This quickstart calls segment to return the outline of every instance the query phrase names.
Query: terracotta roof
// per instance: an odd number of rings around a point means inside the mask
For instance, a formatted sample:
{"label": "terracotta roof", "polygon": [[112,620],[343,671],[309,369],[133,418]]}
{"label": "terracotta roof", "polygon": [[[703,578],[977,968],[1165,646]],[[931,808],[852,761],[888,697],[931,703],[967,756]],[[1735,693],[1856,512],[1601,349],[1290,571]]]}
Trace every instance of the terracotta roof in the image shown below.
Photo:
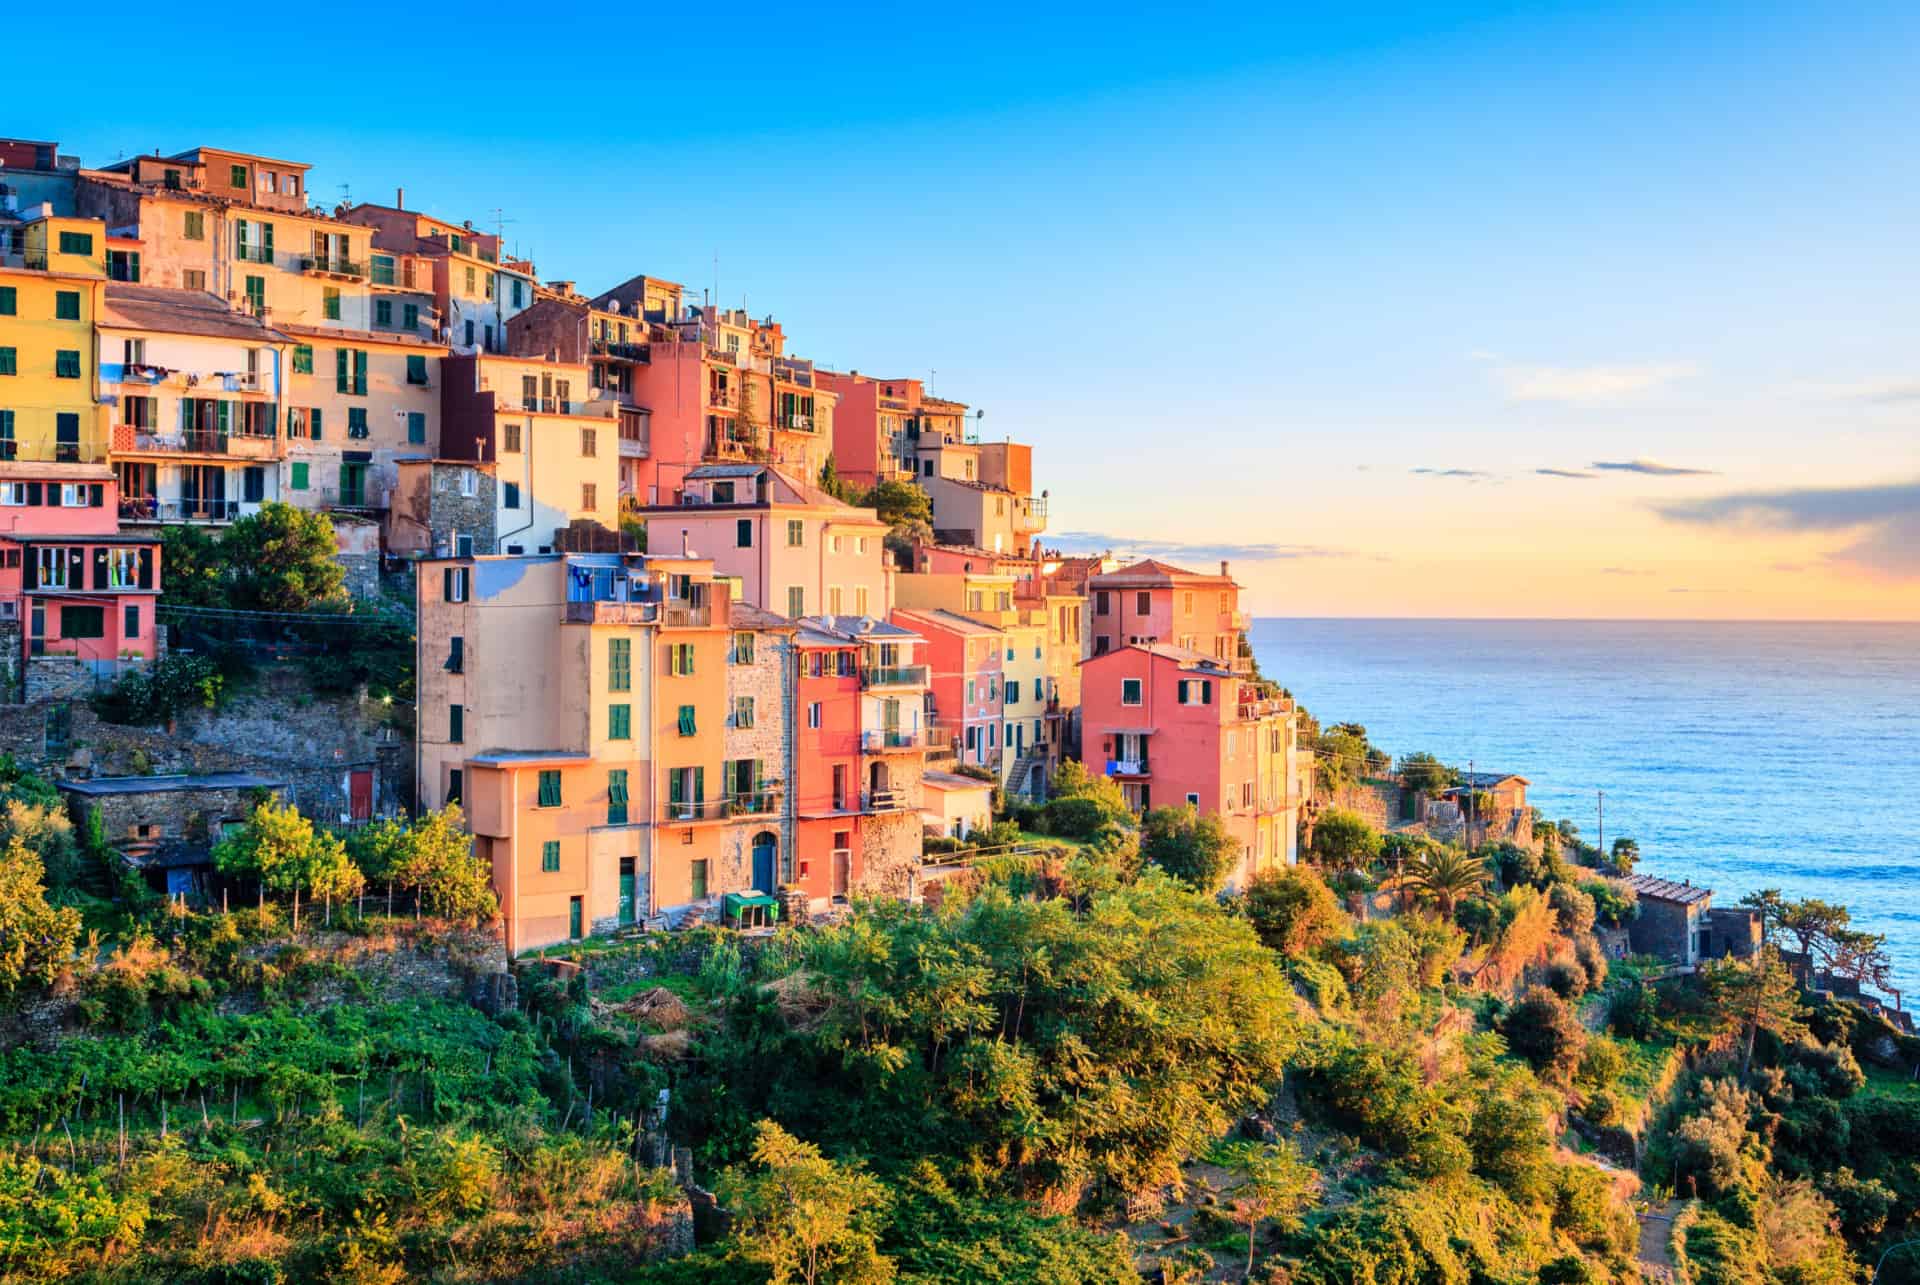
{"label": "terracotta roof", "polygon": [[925,609],[895,608],[895,617],[905,617],[910,623],[922,622],[962,634],[998,636],[1002,631],[998,628],[986,625],[967,616],[942,608]]}
{"label": "terracotta roof", "polygon": [[1173,661],[1183,669],[1204,673],[1211,677],[1230,678],[1236,676],[1228,665],[1217,658],[1197,651],[1168,644],[1155,643],[1151,644],[1132,644],[1093,656],[1082,662],[1083,666],[1096,664],[1106,659],[1133,651],[1145,652],[1154,657]]}
{"label": "terracotta roof", "polygon": [[1210,584],[1231,585],[1235,583],[1228,575],[1194,573],[1153,558],[1147,558],[1111,572],[1101,573],[1091,577],[1090,583],[1102,587],[1125,587],[1137,585]]}
{"label": "terracotta roof", "polygon": [[928,769],[923,772],[922,783],[946,789],[975,788],[984,791],[991,791],[991,783],[971,777],[935,769]]}
{"label": "terracotta roof", "polygon": [[1709,887],[1667,880],[1648,875],[1632,875],[1624,881],[1640,896],[1680,904],[1694,904],[1711,898],[1712,891]]}
{"label": "terracotta roof", "polygon": [[249,314],[232,310],[224,301],[207,292],[109,282],[104,293],[106,306],[99,324],[205,337],[236,339],[253,343],[267,344],[285,341],[286,335],[268,326]]}
{"label": "terracotta roof", "polygon": [[731,603],[729,625],[737,630],[792,630],[798,627],[793,620],[749,603],[735,601]]}

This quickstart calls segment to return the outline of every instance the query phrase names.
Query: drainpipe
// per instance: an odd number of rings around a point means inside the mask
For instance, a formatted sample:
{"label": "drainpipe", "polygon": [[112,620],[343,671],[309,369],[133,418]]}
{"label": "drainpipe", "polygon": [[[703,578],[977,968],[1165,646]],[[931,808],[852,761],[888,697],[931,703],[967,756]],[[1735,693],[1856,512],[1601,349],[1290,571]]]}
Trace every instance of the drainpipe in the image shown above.
{"label": "drainpipe", "polygon": [[647,772],[648,790],[646,819],[641,832],[647,860],[647,911],[641,922],[657,913],[657,860],[656,823],[658,790],[657,769],[658,753],[654,742],[657,735],[656,714],[656,682],[655,665],[657,630],[643,625],[640,632],[646,651],[643,669],[646,684]]}

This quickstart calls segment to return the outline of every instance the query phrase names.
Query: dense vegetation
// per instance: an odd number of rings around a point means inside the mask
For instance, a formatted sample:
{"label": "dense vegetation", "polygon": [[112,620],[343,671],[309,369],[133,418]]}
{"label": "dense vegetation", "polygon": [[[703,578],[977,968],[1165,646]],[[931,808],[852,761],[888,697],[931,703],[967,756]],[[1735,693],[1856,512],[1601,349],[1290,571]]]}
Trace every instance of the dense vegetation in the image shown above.
{"label": "dense vegetation", "polygon": [[[1920,1094],[1890,1069],[1920,1063],[1920,1047],[1852,1005],[1806,996],[1774,953],[1674,977],[1645,959],[1610,959],[1602,939],[1636,913],[1630,892],[1570,847],[1460,849],[1341,823],[1313,865],[1267,871],[1226,897],[1217,835],[1184,808],[1130,819],[1110,783],[1067,772],[1060,797],[1002,824],[1022,846],[976,859],[927,907],[867,903],[838,921],[750,939],[709,929],[572,948],[573,969],[523,968],[518,1007],[476,1008],[462,986],[486,971],[491,896],[452,813],[335,836],[273,805],[217,846],[221,870],[259,891],[227,914],[77,894],[96,852],[47,810],[45,783],[7,767],[0,843],[0,1280],[1074,1281],[1215,1280],[1314,1282],[1623,1282],[1641,1278],[1639,1207],[1659,1214],[1655,1238],[1696,1284],[1842,1282],[1920,1228]],[[732,1222],[688,1255],[649,1261],[687,1199],[654,1159],[651,1127],[684,1147]],[[365,919],[362,902],[392,885],[418,913]],[[1766,913],[1776,926],[1819,916],[1776,897]],[[1920,1280],[1895,1254],[1881,1280]]]}

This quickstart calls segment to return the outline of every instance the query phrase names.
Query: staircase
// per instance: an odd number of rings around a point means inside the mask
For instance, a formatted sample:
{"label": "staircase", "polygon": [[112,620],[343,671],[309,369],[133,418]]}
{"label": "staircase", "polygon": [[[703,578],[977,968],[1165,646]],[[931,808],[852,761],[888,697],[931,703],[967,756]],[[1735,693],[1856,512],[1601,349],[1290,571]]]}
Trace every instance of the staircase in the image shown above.
{"label": "staircase", "polygon": [[[1014,794],[1033,802],[1041,802],[1044,796],[1045,768],[1048,757],[1043,747],[1034,747],[1025,750],[1017,757],[1007,779],[1007,789],[1010,794]],[[1036,769],[1039,788],[1035,789]]]}

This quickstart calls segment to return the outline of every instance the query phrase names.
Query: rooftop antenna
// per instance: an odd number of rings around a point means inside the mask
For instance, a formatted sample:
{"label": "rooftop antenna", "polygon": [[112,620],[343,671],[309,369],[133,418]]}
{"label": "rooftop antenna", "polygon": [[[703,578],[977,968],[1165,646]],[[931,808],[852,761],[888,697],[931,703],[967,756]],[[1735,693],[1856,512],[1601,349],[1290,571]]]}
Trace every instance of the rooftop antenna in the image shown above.
{"label": "rooftop antenna", "polygon": [[505,223],[517,222],[517,219],[505,219],[501,207],[496,207],[491,211],[495,214],[496,232],[496,240],[504,244],[504,227]]}
{"label": "rooftop antenna", "polygon": [[345,182],[338,185],[341,195],[341,200],[343,205],[351,206],[350,184]]}

